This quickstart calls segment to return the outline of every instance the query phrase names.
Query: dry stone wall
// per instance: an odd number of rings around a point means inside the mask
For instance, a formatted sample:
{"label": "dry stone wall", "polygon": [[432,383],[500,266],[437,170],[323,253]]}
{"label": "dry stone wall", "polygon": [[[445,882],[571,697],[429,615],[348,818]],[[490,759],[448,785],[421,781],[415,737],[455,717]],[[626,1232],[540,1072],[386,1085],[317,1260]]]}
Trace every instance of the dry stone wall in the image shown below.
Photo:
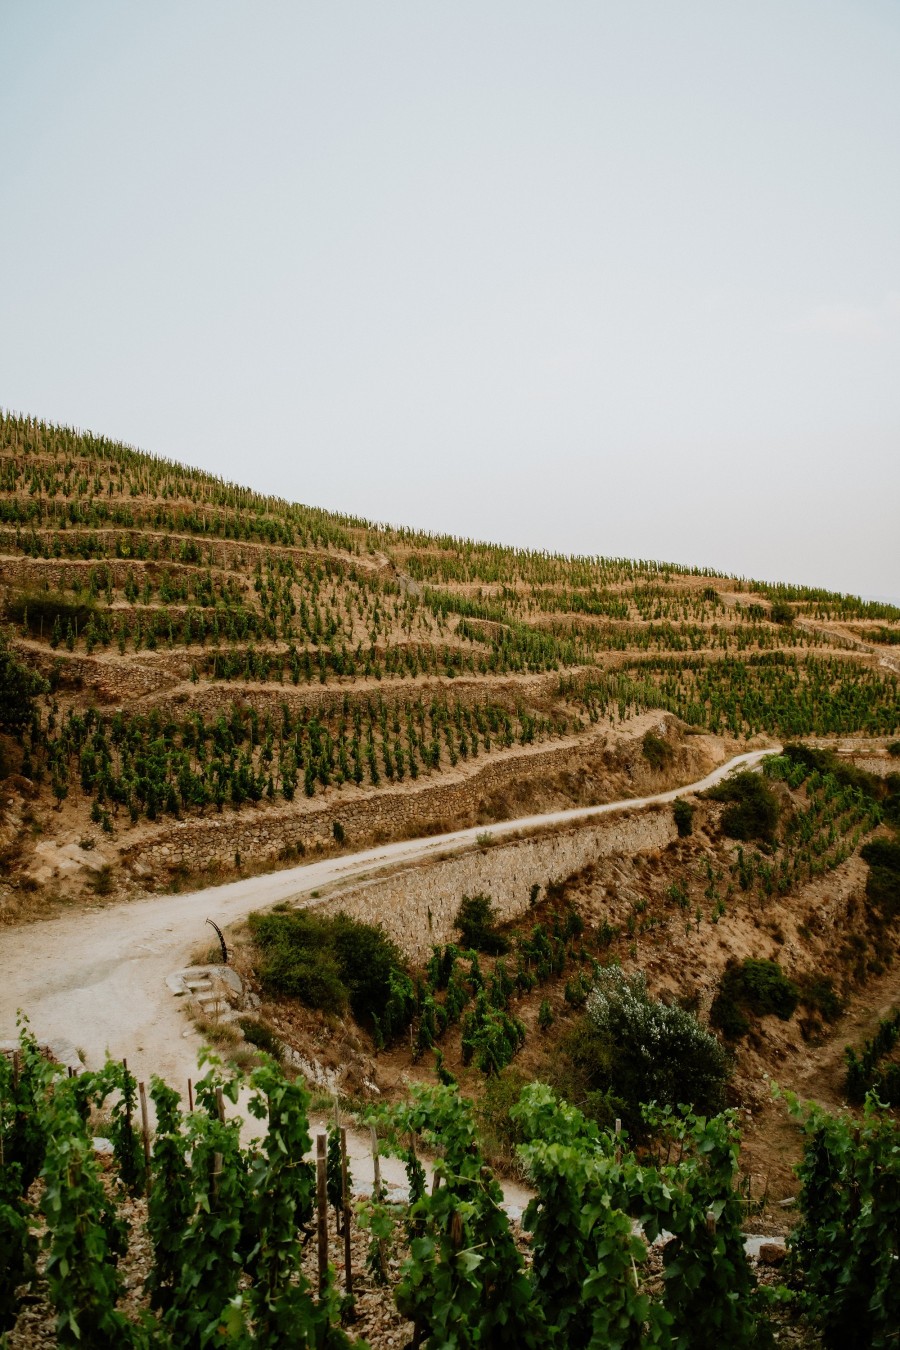
{"label": "dry stone wall", "polygon": [[364,922],[381,924],[412,962],[422,962],[428,957],[432,945],[458,938],[453,926],[463,894],[489,893],[503,922],[528,913],[532,885],[563,879],[601,857],[619,854],[632,855],[663,849],[677,837],[671,807],[646,809],[560,830],[543,831],[528,838],[467,851],[461,855],[410,867],[389,877],[362,883],[319,902],[317,911],[330,913],[344,912]]}
{"label": "dry stone wall", "polygon": [[601,753],[605,737],[595,737],[586,742],[571,737],[549,748],[535,747],[499,756],[468,776],[426,784],[412,784],[353,797],[338,795],[266,808],[250,808],[207,819],[180,821],[129,847],[124,860],[144,874],[158,874],[160,869],[202,871],[232,864],[236,852],[254,867],[302,852],[320,851],[333,843],[333,822],[340,821],[348,847],[360,847],[369,842],[442,832],[477,811],[481,796],[501,789],[523,773],[550,775],[570,766],[574,752]]}
{"label": "dry stone wall", "polygon": [[345,684],[337,682],[326,685],[302,684],[295,686],[287,678],[281,683],[260,684],[241,681],[214,683],[202,680],[189,690],[181,689],[162,695],[155,705],[162,711],[178,716],[184,715],[185,705],[209,718],[233,703],[245,704],[261,712],[275,712],[284,702],[294,714],[307,708],[311,713],[339,709],[350,691],[355,699],[369,695],[374,701],[381,697],[389,704],[399,700],[420,698],[427,704],[432,698],[446,697],[466,704],[489,701],[513,711],[526,695],[528,699],[553,697],[560,678],[556,674],[549,676],[494,679],[477,679],[434,677],[392,681],[385,685],[373,678]]}
{"label": "dry stone wall", "polygon": [[64,686],[75,687],[93,691],[97,701],[102,704],[122,706],[170,688],[188,678],[191,663],[183,657],[165,654],[159,659],[138,657],[97,659],[43,647],[36,643],[16,642],[16,648],[32,667],[47,679],[55,670]]}

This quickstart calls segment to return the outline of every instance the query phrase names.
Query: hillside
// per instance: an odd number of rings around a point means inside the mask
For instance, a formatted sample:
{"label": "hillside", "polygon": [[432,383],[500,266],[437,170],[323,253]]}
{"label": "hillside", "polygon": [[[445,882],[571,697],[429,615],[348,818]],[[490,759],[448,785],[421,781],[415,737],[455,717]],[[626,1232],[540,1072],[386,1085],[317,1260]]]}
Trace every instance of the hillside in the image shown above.
{"label": "hillside", "polygon": [[[194,1071],[200,1043],[213,1043],[231,1070],[255,1069],[274,1088],[258,1051],[273,1051],[289,1070],[362,1110],[374,1103],[439,1155],[443,1143],[415,1113],[434,1089],[483,1185],[492,1167],[523,1180],[517,1101],[535,1079],[578,1107],[585,1141],[606,1139],[618,1169],[617,1121],[647,1162],[668,1168],[672,1122],[646,1130],[642,1107],[692,1105],[721,1134],[717,1187],[682,1217],[703,1250],[713,1202],[742,1253],[743,1230],[779,1235],[792,1225],[803,1134],[771,1096],[771,1079],[834,1110],[847,1105],[846,1042],[857,1048],[855,1105],[871,1084],[896,1106],[900,935],[900,609],[847,596],[649,561],[547,555],[392,528],[284,502],[88,434],[0,416],[0,914],[4,1031],[25,1007],[41,1039],[73,1038],[67,1050],[100,1094],[124,1092],[129,1072],[182,1084]],[[358,1326],[379,1347],[426,1323],[372,1276],[372,1246],[356,1231]],[[17,1327],[14,1346],[56,1344],[50,1307],[66,1301],[51,1275]],[[186,1115],[200,1175],[206,1128],[237,1144],[218,1107]],[[638,1277],[632,1254],[622,1267],[622,1287],[665,1302],[658,1254]],[[127,1203],[136,1235],[126,1262],[146,1268],[142,1200]],[[206,946],[208,912],[226,928],[229,971]],[[540,1244],[517,1235],[531,1279],[541,1288]],[[292,1081],[297,1148],[305,1147],[306,1094]],[[55,1117],[56,1088],[46,1096],[50,1139],[85,1126]],[[156,1186],[175,1177],[162,1128]],[[823,1343],[795,1309],[785,1316],[810,1346]],[[411,1251],[407,1228],[397,1241],[389,1285]],[[22,1052],[37,1083],[50,1081],[25,1037]],[[143,1296],[129,1274],[127,1313],[136,1317]],[[546,815],[601,804],[591,819]],[[754,1284],[742,1254],[733,1278]],[[706,1315],[691,1304],[685,1326]]]}
{"label": "hillside", "polygon": [[[382,526],[282,501],[86,433],[7,415],[0,418],[0,596],[11,650],[46,682],[37,723],[4,743],[6,873],[0,904],[8,918],[34,911],[36,897],[66,896],[87,877],[99,889],[142,885],[140,854],[148,839],[178,820],[328,807],[308,841],[320,849],[341,843],[340,805],[400,790],[405,794],[508,760],[508,788],[481,795],[457,824],[543,807],[547,781],[536,747],[573,749],[644,709],[668,710],[686,726],[740,742],[757,734],[890,737],[900,728],[898,685],[900,609],[797,586],[773,586],[672,564],[611,558],[567,558]],[[399,824],[357,828],[355,842],[436,827],[408,809]],[[585,801],[584,775],[570,774],[550,803]],[[172,854],[170,884],[198,870],[187,849]],[[255,866],[234,848],[213,860],[212,871]],[[614,785],[595,773],[586,797],[603,801]],[[664,758],[657,765],[656,786],[668,785]],[[531,774],[516,767],[525,750]],[[257,864],[281,862],[270,850]]]}

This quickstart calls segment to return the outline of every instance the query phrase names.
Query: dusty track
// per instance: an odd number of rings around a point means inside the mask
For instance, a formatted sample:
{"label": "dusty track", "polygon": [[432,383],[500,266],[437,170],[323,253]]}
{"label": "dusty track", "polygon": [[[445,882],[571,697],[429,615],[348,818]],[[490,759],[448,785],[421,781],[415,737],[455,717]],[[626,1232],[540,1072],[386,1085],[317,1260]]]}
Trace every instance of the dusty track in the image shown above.
{"label": "dusty track", "polygon": [[[40,1040],[67,1039],[82,1051],[89,1066],[101,1064],[107,1050],[115,1057],[126,1055],[134,1072],[143,1079],[155,1072],[176,1084],[195,1072],[199,1037],[186,1026],[177,1002],[164,983],[166,975],[189,962],[191,952],[212,936],[204,921],[210,916],[223,926],[245,917],[249,912],[288,899],[311,899],[310,892],[336,886],[388,866],[395,867],[475,844],[481,826],[432,837],[394,843],[192,893],[151,897],[60,917],[2,933],[0,940],[0,1039],[14,1035],[16,1010],[24,1010]],[[737,767],[752,767],[773,749],[740,754],[698,782],[651,796],[521,818],[491,826],[491,837],[498,838],[522,830],[566,824],[618,811],[633,811],[714,785]]]}

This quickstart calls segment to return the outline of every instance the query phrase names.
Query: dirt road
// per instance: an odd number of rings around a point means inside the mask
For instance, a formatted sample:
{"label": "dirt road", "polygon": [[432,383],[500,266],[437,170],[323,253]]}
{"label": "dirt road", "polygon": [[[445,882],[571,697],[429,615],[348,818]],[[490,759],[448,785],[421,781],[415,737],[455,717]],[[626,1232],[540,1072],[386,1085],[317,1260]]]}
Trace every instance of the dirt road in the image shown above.
{"label": "dirt road", "polygon": [[[26,1012],[40,1041],[66,1039],[81,1051],[88,1066],[100,1066],[107,1051],[116,1058],[127,1054],[130,1069],[145,1080],[154,1072],[176,1085],[195,1073],[199,1036],[187,1026],[179,1004],[166,987],[164,977],[188,963],[191,953],[212,937],[204,922],[208,916],[223,926],[245,917],[250,912],[283,900],[310,898],[310,892],[371,874],[382,867],[417,862],[433,854],[471,845],[484,828],[472,828],[429,838],[404,841],[186,894],[153,897],[75,913],[0,933],[0,1040],[14,1037],[17,1008]],[[752,767],[773,749],[740,754],[700,781],[661,794],[500,823],[489,828],[495,840],[523,829],[568,823],[622,810],[639,810],[651,804],[669,802],[685,792],[704,790],[739,768]]]}

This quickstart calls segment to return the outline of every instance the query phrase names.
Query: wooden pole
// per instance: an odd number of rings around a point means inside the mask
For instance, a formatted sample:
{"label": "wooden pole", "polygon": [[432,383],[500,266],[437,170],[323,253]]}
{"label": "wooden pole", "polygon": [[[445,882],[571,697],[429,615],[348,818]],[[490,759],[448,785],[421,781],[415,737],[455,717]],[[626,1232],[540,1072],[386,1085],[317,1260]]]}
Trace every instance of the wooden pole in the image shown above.
{"label": "wooden pole", "polygon": [[[380,1167],[380,1158],[377,1133],[374,1126],[370,1126],[370,1131],[373,1165],[373,1190],[372,1199],[376,1204],[381,1202],[383,1197]],[[379,1258],[382,1275],[386,1281],[388,1272],[387,1261],[386,1244],[384,1238],[379,1238],[378,1243]]]}
{"label": "wooden pole", "polygon": [[12,1057],[13,1073],[13,1083],[14,1091],[18,1093],[20,1078],[20,1050],[15,1050]]}
{"label": "wooden pole", "polygon": [[150,1137],[146,1090],[144,1082],[140,1082],[138,1086],[141,1112],[143,1145],[146,1174],[146,1189],[149,1193],[150,1183]]}
{"label": "wooden pole", "polygon": [[382,1196],[382,1192],[380,1168],[380,1158],[377,1133],[374,1126],[370,1126],[371,1145],[373,1164],[373,1197],[377,1202],[381,1200]]}
{"label": "wooden pole", "polygon": [[[341,1129],[339,1099],[337,1093],[334,1094],[334,1130],[339,1139]],[[335,1205],[336,1217],[336,1232],[339,1237],[342,1233],[342,1215],[343,1205]]]}
{"label": "wooden pole", "polygon": [[188,1078],[188,1094],[189,1112],[193,1112],[194,1107],[193,1098],[193,1087],[191,1078]]}
{"label": "wooden pole", "polygon": [[127,1092],[127,1080],[128,1076],[127,1059],[123,1057],[122,1061],[122,1065],[125,1078],[125,1085],[126,1089],[125,1094],[126,1119],[127,1128],[130,1135],[132,1123],[131,1109]]}
{"label": "wooden pole", "polygon": [[324,1294],[327,1285],[328,1271],[327,1195],[326,1148],[326,1136],[318,1133],[316,1143],[317,1203],[318,1267],[320,1296]]}
{"label": "wooden pole", "polygon": [[225,1123],[225,1113],[223,1091],[221,1087],[216,1087],[216,1101],[218,1117],[221,1123]]}
{"label": "wooden pole", "polygon": [[346,1129],[341,1126],[340,1133],[342,1196],[344,1248],[345,1266],[345,1287],[347,1295],[352,1295],[352,1263],[350,1221],[350,1204],[348,1175]]}

